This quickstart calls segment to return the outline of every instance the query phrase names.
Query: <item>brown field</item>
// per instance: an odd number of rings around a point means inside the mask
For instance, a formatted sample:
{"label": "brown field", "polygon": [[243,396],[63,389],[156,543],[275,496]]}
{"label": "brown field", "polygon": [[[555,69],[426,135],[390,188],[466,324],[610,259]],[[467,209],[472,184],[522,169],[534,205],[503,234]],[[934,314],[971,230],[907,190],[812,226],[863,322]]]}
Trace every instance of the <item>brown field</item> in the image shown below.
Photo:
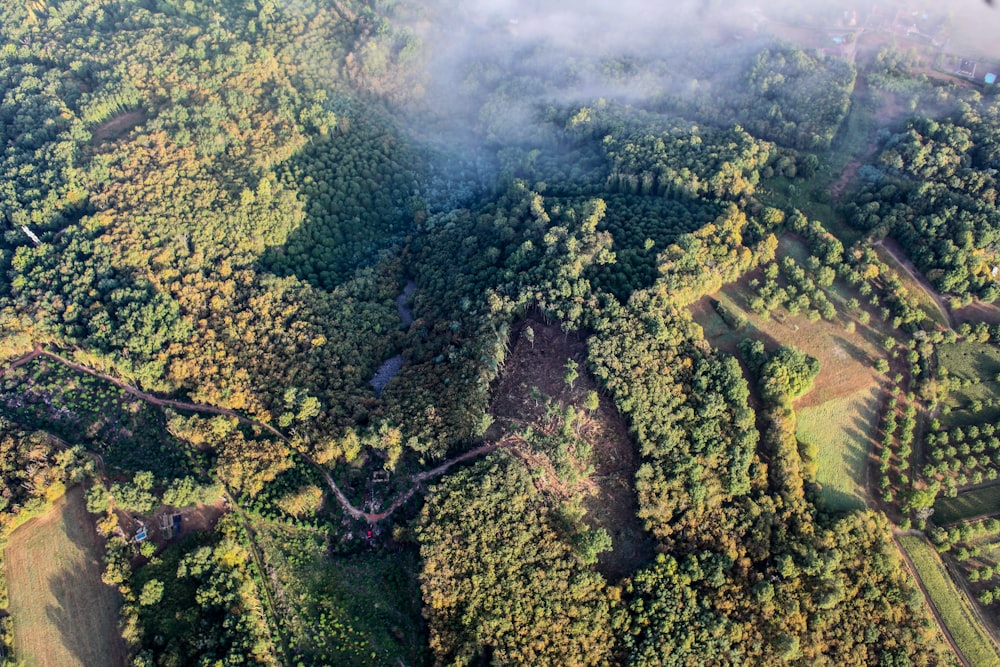
{"label": "brown field", "polygon": [[959,322],[969,322],[973,323],[984,322],[995,325],[1000,323],[1000,307],[994,304],[977,301],[968,306],[955,310],[954,313],[955,319]]}
{"label": "brown field", "polygon": [[[595,472],[583,484],[589,489],[584,505],[587,511],[586,520],[591,526],[605,528],[612,538],[613,550],[599,555],[598,569],[613,582],[630,575],[653,557],[652,543],[637,517],[638,507],[634,489],[634,475],[639,463],[639,455],[629,436],[626,422],[608,397],[601,397],[598,410],[581,417],[579,434],[593,447],[592,464]],[[585,342],[573,333],[567,337],[557,324],[549,325],[536,319],[531,319],[517,327],[511,335],[511,348],[500,383],[494,387],[490,411],[497,421],[490,431],[497,438],[499,432],[516,431],[529,423],[537,428],[544,419],[545,408],[532,395],[532,387],[560,404],[581,407],[588,392],[598,390],[596,383],[586,370]],[[571,389],[564,380],[566,359],[574,359],[579,365],[579,377]],[[534,330],[534,344],[530,343],[522,333],[527,324]]]}
{"label": "brown field", "polygon": [[[822,367],[812,390],[796,402],[797,407],[802,408],[820,405],[828,401],[856,394],[860,391],[878,386],[880,377],[873,367],[874,360],[886,355],[879,342],[887,333],[879,328],[882,324],[874,313],[869,326],[865,326],[845,312],[842,295],[837,293],[839,282],[829,293],[829,299],[837,306],[838,316],[832,321],[820,320],[813,323],[803,316],[792,317],[780,309],[765,320],[748,309],[747,302],[753,291],[748,286],[748,281],[761,275],[755,271],[724,287],[717,293],[703,298],[689,307],[694,319],[703,328],[706,338],[713,347],[735,355],[740,340],[752,335],[761,337],[769,349],[782,345],[791,345],[819,359]],[[712,304],[713,298],[732,311],[742,314],[759,334],[749,327],[742,331],[733,331],[718,314]],[[850,333],[845,329],[849,321],[854,321],[855,333]],[[783,242],[781,251],[787,251]]]}
{"label": "brown field", "polygon": [[84,506],[82,486],[77,486],[67,492],[45,516],[31,520],[13,532],[5,550],[5,567],[14,627],[15,648],[20,665],[60,667],[77,666],[112,667],[125,664],[125,649],[117,628],[117,593],[101,581],[103,545]]}

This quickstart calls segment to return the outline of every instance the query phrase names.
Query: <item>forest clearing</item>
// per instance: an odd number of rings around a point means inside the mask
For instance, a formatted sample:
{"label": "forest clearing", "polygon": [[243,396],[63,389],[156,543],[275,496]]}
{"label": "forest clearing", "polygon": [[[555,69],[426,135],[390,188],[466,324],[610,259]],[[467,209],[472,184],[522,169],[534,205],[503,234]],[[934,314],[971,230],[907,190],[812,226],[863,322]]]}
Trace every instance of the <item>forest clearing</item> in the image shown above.
{"label": "forest clearing", "polygon": [[[612,580],[626,576],[653,558],[653,548],[637,516],[637,500],[632,484],[638,465],[637,454],[624,419],[609,398],[599,396],[599,387],[586,368],[586,344],[577,333],[567,335],[556,323],[548,324],[534,315],[518,325],[511,334],[512,344],[500,380],[493,389],[490,411],[495,420],[486,439],[501,437],[501,433],[530,431],[540,437],[524,451],[515,449],[526,465],[546,467],[546,475],[539,477],[537,485],[564,499],[579,494],[586,512],[584,519],[590,527],[604,529],[611,538],[611,548],[598,556],[598,568]],[[558,444],[540,443],[548,439],[558,440],[557,433],[566,426],[567,409],[573,410],[571,419],[572,437]]]}
{"label": "forest clearing", "polygon": [[[933,73],[953,26],[947,9],[918,10],[890,0],[856,3],[589,2],[382,0],[38,0],[0,4],[0,466],[0,528],[6,528],[0,655],[19,664],[339,666],[501,665],[650,667],[663,664],[812,665],[1000,665],[1000,308],[1000,87],[975,39],[948,61],[963,81]],[[974,0],[983,30],[1000,33],[1000,13]],[[108,608],[83,625],[86,602]]]}
{"label": "forest clearing", "polygon": [[845,397],[833,399],[818,405],[798,410],[798,424],[797,437],[802,443],[814,446],[817,453],[817,481],[821,486],[821,495],[830,509],[840,511],[865,508],[868,504],[868,481],[871,451],[874,440],[879,392],[875,387]]}

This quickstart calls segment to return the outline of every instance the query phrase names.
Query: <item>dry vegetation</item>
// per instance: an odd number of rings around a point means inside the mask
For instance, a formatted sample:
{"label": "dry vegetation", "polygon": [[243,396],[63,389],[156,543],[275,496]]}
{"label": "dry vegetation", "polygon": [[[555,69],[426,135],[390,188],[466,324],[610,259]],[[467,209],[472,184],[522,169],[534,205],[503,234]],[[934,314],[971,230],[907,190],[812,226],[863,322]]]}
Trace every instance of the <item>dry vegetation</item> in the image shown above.
{"label": "dry vegetation", "polygon": [[[747,283],[759,274],[755,270],[734,283],[724,286],[718,293],[704,298],[692,305],[691,312],[695,319],[703,328],[707,340],[716,348],[735,355],[739,341],[748,336],[759,334],[770,350],[780,345],[791,345],[820,360],[821,369],[810,392],[797,401],[797,407],[802,408],[820,405],[830,400],[849,396],[878,384],[878,374],[872,367],[874,360],[886,354],[878,342],[890,332],[880,330],[882,325],[875,313],[871,318],[871,325],[864,325],[846,313],[841,296],[836,293],[839,283],[835,285],[830,297],[837,307],[838,315],[833,321],[820,320],[813,322],[804,317],[791,317],[782,309],[765,318],[755,315],[747,305],[752,291]],[[712,304],[713,298],[731,311],[741,313],[753,328],[734,332],[718,314]],[[853,323],[854,332],[848,329]]]}
{"label": "dry vegetation", "polygon": [[[817,479],[823,487],[823,495],[832,509],[850,509],[866,506],[868,466],[875,424],[874,407],[882,380],[873,366],[874,360],[887,356],[881,340],[894,334],[872,308],[867,308],[871,321],[866,325],[844,305],[848,298],[860,296],[839,280],[826,292],[836,307],[838,315],[831,321],[820,319],[813,322],[802,316],[791,316],[781,308],[764,318],[757,315],[747,306],[754,290],[748,284],[761,273],[754,271],[691,306],[691,314],[704,330],[707,340],[716,348],[735,355],[740,341],[749,336],[761,338],[769,349],[788,344],[820,360],[821,369],[811,391],[796,401],[799,438],[817,446]],[[804,248],[796,236],[786,235],[780,241],[778,257],[788,255],[800,262],[804,260]],[[735,331],[719,314],[714,302],[746,319],[747,326]]]}

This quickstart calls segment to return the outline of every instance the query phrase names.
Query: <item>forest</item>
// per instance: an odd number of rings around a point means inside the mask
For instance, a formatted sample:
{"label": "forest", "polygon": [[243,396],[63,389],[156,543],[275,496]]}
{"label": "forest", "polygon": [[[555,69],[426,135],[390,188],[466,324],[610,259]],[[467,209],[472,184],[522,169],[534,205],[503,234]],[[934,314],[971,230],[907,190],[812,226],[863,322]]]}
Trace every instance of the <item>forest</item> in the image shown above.
{"label": "forest", "polygon": [[[44,527],[78,511],[100,562],[92,584],[112,599],[116,626],[91,640],[118,665],[631,665],[755,664],[946,665],[1000,663],[998,442],[994,423],[1000,411],[997,170],[1000,166],[1000,100],[997,88],[923,74],[930,49],[870,28],[853,32],[851,54],[793,40],[779,15],[712,8],[713,30],[667,20],[654,46],[595,39],[582,24],[568,43],[542,9],[522,7],[523,16],[441,0],[34,0],[0,6],[0,656],[30,665],[39,642],[54,635],[81,660],[85,649],[56,614],[40,621],[7,593],[32,591],[15,559]],[[803,18],[794,35],[827,34],[809,21],[848,21],[833,9]],[[832,407],[872,396],[865,411]]]}

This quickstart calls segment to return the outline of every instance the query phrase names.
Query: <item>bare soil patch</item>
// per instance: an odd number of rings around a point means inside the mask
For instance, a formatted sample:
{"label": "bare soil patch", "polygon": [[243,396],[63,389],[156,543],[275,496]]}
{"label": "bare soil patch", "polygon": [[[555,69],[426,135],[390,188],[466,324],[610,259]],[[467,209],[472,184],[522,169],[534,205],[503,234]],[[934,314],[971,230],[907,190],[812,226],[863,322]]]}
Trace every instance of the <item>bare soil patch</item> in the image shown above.
{"label": "bare soil patch", "polygon": [[169,518],[176,514],[181,514],[181,535],[194,531],[208,531],[213,530],[220,517],[229,510],[224,499],[220,498],[211,504],[203,504],[199,503],[185,508],[177,509],[170,507],[161,507],[149,516],[135,517],[124,512],[117,512],[120,526],[127,538],[132,538],[141,524],[146,526],[149,541],[161,548],[177,535],[168,535],[161,529],[161,520],[165,517]]}
{"label": "bare soil patch", "polygon": [[146,116],[143,110],[135,110],[115,117],[103,123],[94,129],[92,133],[93,139],[97,142],[102,142],[112,140],[120,137],[133,128],[146,120]]}
{"label": "bare soil patch", "polygon": [[[588,512],[586,519],[591,526],[604,528],[612,536],[613,550],[600,555],[598,569],[613,582],[628,576],[652,557],[652,543],[637,517],[638,508],[634,488],[634,476],[639,463],[638,453],[630,438],[625,420],[608,397],[601,396],[597,410],[588,413],[582,407],[590,391],[599,391],[596,383],[586,370],[586,344],[577,334],[565,334],[558,325],[546,323],[538,318],[531,318],[514,328],[511,337],[511,348],[500,383],[495,387],[490,411],[496,421],[487,436],[487,440],[501,438],[512,431],[520,431],[529,425],[538,430],[544,424],[546,407],[540,396],[549,397],[554,403],[574,407],[585,415],[579,421],[579,436],[592,446],[593,474],[583,482],[591,491],[584,504]],[[564,378],[568,359],[577,362],[580,375],[571,388]],[[528,326],[534,332],[533,342],[524,334]]]}

